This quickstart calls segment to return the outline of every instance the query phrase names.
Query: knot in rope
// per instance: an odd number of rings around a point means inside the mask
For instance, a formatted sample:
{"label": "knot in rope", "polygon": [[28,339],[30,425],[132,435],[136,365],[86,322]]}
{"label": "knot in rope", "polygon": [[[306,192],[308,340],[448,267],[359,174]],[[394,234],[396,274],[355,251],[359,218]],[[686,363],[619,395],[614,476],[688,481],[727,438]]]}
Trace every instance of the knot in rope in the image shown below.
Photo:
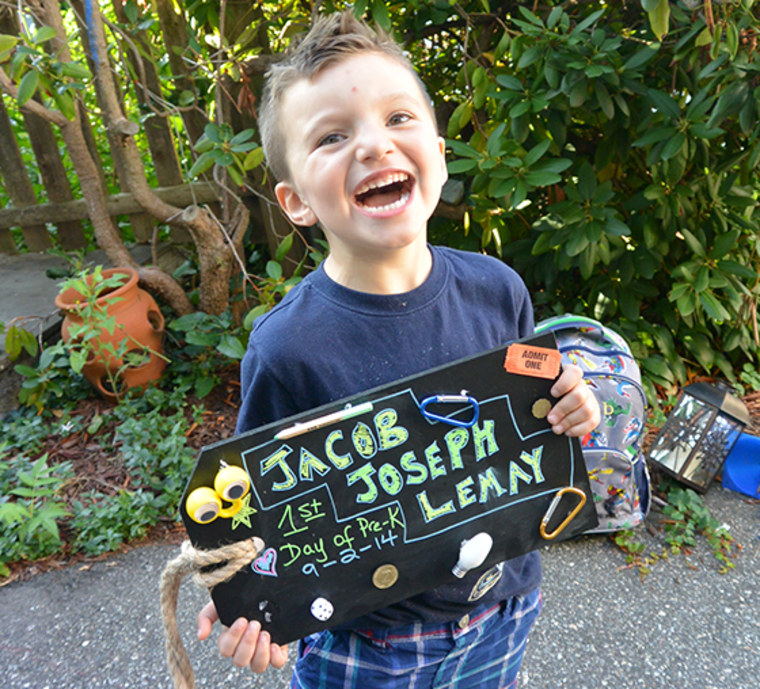
{"label": "knot in rope", "polygon": [[211,591],[218,584],[228,580],[253,561],[264,548],[264,543],[260,538],[256,537],[210,550],[198,550],[187,540],[182,543],[180,555],[168,562],[161,575],[160,597],[165,639],[167,663],[176,689],[194,689],[194,676],[191,664],[177,628],[176,612],[179,590],[184,577],[191,574],[195,582]]}

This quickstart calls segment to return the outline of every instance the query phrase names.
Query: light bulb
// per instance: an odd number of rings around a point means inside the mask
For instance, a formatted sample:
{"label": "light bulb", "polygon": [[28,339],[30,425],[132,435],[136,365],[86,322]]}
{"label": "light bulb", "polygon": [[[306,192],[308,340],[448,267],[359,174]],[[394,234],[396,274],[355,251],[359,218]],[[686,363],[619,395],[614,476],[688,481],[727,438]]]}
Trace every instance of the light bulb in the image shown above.
{"label": "light bulb", "polygon": [[463,541],[460,547],[459,558],[451,572],[458,578],[463,578],[467,572],[479,566],[484,562],[491,550],[493,543],[492,537],[488,533],[482,532],[469,539]]}

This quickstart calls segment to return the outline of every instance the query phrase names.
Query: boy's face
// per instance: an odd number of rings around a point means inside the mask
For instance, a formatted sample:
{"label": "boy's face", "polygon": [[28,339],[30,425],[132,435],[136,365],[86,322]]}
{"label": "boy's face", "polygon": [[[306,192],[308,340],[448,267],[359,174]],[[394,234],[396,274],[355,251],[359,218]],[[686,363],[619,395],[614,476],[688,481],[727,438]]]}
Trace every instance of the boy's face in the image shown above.
{"label": "boy's face", "polygon": [[427,221],[438,203],[441,188],[447,177],[443,140],[439,136],[430,109],[413,74],[397,60],[379,53],[359,53],[327,67],[311,79],[303,79],[293,84],[285,94],[281,106],[281,128],[286,144],[286,162],[292,178],[276,186],[278,200],[293,222],[300,225],[321,224],[330,245],[332,260],[348,262],[363,256],[378,257],[378,252],[399,250],[412,245],[425,245]]}

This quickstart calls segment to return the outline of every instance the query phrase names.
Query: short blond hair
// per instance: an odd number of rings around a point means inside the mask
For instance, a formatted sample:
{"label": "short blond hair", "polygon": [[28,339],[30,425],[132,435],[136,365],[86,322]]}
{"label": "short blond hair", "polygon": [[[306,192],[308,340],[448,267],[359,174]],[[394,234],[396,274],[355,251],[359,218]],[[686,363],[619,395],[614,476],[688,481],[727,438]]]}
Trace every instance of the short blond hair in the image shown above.
{"label": "short blond hair", "polygon": [[430,104],[430,99],[425,86],[401,48],[390,35],[380,29],[374,30],[364,22],[357,19],[350,9],[342,12],[318,17],[304,36],[290,45],[282,60],[273,64],[268,70],[258,115],[261,142],[269,168],[278,181],[291,181],[286,158],[286,141],[279,124],[282,114],[280,110],[285,92],[297,81],[314,77],[323,69],[353,55],[369,52],[379,53],[395,59],[412,73],[419,85],[426,103]]}

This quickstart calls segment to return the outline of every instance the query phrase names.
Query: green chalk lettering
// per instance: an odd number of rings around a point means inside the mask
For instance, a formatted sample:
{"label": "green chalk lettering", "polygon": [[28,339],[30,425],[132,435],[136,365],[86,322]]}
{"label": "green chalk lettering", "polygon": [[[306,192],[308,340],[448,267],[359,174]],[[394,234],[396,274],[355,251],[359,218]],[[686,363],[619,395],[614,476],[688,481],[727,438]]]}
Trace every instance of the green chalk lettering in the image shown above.
{"label": "green chalk lettering", "polygon": [[303,546],[302,554],[309,556],[317,554],[321,557],[316,558],[316,562],[322,563],[327,561],[327,557],[324,544],[324,540],[321,536],[313,545],[307,544]]}
{"label": "green chalk lettering", "polygon": [[262,477],[264,476],[275,467],[279,467],[283,473],[286,480],[277,482],[272,483],[272,489],[277,492],[289,490],[297,484],[297,480],[296,476],[285,460],[291,453],[293,449],[284,444],[280,449],[260,462],[260,472]]}
{"label": "green chalk lettering", "polygon": [[400,506],[394,505],[396,506],[390,506],[387,508],[388,512],[388,520],[390,524],[391,531],[397,527],[402,528],[404,527],[404,522],[399,519],[398,517],[400,510]]}
{"label": "green chalk lettering", "polygon": [[510,462],[510,495],[514,495],[518,493],[519,489],[518,480],[521,480],[528,484],[533,480],[530,474],[523,470],[519,465],[514,462]]}
{"label": "green chalk lettering", "polygon": [[375,426],[377,430],[380,450],[387,450],[398,446],[406,442],[409,436],[408,430],[401,426],[395,426],[398,419],[398,414],[394,409],[388,408],[378,413],[374,418]]}
{"label": "green chalk lettering", "polygon": [[293,516],[293,509],[292,504],[288,503],[284,507],[283,515],[278,523],[278,529],[283,529],[283,525],[287,526],[289,530],[282,532],[282,537],[287,538],[300,532],[308,530],[308,527],[304,526],[298,528],[295,524]]}
{"label": "green chalk lettering", "polygon": [[287,553],[290,558],[288,561],[283,563],[282,567],[287,567],[294,563],[301,555],[301,548],[297,544],[289,543],[284,543],[279,546],[279,551],[282,555],[282,552],[287,550]]}
{"label": "green chalk lettering", "polygon": [[430,503],[426,491],[423,490],[415,495],[422,512],[423,517],[426,523],[428,523],[444,515],[452,513],[456,511],[452,500],[449,500],[439,507],[433,507]]}
{"label": "green chalk lettering", "polygon": [[452,470],[464,468],[463,461],[461,455],[461,451],[468,443],[470,435],[468,428],[454,428],[445,434],[445,442],[449,453]]}
{"label": "green chalk lettering", "polygon": [[400,466],[407,472],[406,485],[415,485],[423,483],[428,479],[428,472],[426,467],[417,461],[414,451],[408,451],[401,456],[400,461]]}
{"label": "green chalk lettering", "polygon": [[443,460],[440,454],[440,449],[436,441],[435,441],[425,449],[425,456],[427,460],[430,471],[430,475],[431,479],[446,475],[446,470],[443,464]]}
{"label": "green chalk lettering", "polygon": [[495,436],[495,425],[493,420],[484,420],[482,429],[477,422],[472,428],[473,439],[475,446],[476,461],[479,461],[496,453],[499,449]]}
{"label": "green chalk lettering", "polygon": [[455,485],[459,506],[459,507],[463,508],[477,501],[477,497],[473,491],[471,486],[474,484],[474,480],[471,476],[469,476]]}
{"label": "green chalk lettering", "polygon": [[342,455],[337,453],[334,448],[335,443],[343,439],[343,432],[340,430],[333,430],[328,436],[325,441],[325,454],[329,461],[339,470],[344,470],[354,462],[350,453]]}
{"label": "green chalk lettering", "polygon": [[375,440],[371,430],[368,425],[362,422],[358,422],[352,432],[352,442],[357,452],[367,460],[376,454],[377,448]]}
{"label": "green chalk lettering", "polygon": [[308,481],[313,481],[313,471],[323,477],[331,468],[312,453],[302,447],[300,451],[299,472],[299,476],[301,480]]}
{"label": "green chalk lettering", "polygon": [[541,469],[541,465],[543,446],[539,446],[533,450],[532,455],[522,450],[520,457],[523,461],[532,467],[536,483],[542,483],[545,479]]}
{"label": "green chalk lettering", "polygon": [[479,485],[479,502],[484,503],[487,501],[489,492],[493,491],[496,497],[499,497],[505,493],[505,489],[501,486],[491,466],[486,471],[481,473],[478,475]]}
{"label": "green chalk lettering", "polygon": [[333,544],[340,548],[346,547],[347,548],[352,548],[352,545],[355,539],[350,533],[352,526],[351,524],[347,524],[344,528],[342,533],[335,534],[333,538]]}
{"label": "green chalk lettering", "polygon": [[376,499],[378,495],[378,489],[372,477],[376,472],[371,463],[367,463],[361,467],[347,474],[346,475],[347,485],[351,486],[358,481],[364,481],[367,488],[366,492],[358,494],[355,501],[358,503],[373,503]]}
{"label": "green chalk lettering", "polygon": [[306,522],[321,518],[325,516],[325,514],[321,509],[323,503],[315,498],[310,501],[302,504],[298,506],[298,512],[300,517]]}
{"label": "green chalk lettering", "polygon": [[361,537],[364,538],[373,533],[379,533],[382,529],[381,523],[379,521],[372,519],[367,519],[363,517],[357,517],[357,525],[361,533]]}
{"label": "green chalk lettering", "polygon": [[394,496],[400,492],[404,484],[402,476],[396,467],[389,463],[385,463],[380,468],[378,474],[381,486],[387,494]]}

